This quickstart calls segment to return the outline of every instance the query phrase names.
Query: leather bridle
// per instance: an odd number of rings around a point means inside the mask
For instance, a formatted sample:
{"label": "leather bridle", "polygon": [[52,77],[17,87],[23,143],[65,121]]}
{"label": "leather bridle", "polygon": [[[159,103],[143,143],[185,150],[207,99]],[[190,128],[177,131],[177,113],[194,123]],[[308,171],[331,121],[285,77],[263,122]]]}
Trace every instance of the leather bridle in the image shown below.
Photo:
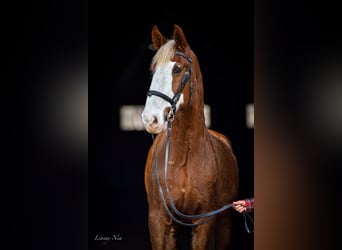
{"label": "leather bridle", "polygon": [[[171,108],[168,115],[166,116],[166,120],[172,120],[176,111],[176,106],[188,80],[190,77],[190,98],[191,96],[192,89],[191,76],[191,69],[192,59],[187,55],[181,52],[175,52],[175,55],[181,56],[185,58],[188,62],[189,63],[183,78],[174,96],[171,98],[165,94],[159,91],[155,90],[148,90],[147,92],[147,96],[151,96],[154,95],[159,97],[162,98],[167,101],[171,104]],[[190,99],[189,97],[189,101],[190,103]]]}

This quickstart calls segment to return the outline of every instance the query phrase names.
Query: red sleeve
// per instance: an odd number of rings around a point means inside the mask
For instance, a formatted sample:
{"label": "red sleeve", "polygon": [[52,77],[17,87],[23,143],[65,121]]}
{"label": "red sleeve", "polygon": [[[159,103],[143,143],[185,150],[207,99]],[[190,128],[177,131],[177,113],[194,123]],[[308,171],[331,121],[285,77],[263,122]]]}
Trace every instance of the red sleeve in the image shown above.
{"label": "red sleeve", "polygon": [[245,200],[246,206],[246,212],[250,212],[254,210],[254,198],[250,198],[252,199],[247,199]]}

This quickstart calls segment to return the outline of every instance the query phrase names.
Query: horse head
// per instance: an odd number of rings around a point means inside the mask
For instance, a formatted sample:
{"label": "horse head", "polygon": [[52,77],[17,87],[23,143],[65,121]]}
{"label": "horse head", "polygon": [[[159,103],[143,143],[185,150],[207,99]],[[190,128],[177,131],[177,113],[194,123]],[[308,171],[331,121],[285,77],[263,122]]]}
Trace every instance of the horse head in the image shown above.
{"label": "horse head", "polygon": [[152,40],[156,53],[152,60],[150,70],[152,74],[152,80],[149,89],[147,93],[147,97],[144,109],[141,115],[144,126],[147,132],[154,134],[157,134],[164,130],[166,126],[166,122],[174,118],[177,109],[186,102],[190,101],[191,91],[191,73],[192,59],[190,56],[190,47],[182,30],[178,25],[174,25],[173,39],[167,39],[159,30],[156,25],[152,28]]}

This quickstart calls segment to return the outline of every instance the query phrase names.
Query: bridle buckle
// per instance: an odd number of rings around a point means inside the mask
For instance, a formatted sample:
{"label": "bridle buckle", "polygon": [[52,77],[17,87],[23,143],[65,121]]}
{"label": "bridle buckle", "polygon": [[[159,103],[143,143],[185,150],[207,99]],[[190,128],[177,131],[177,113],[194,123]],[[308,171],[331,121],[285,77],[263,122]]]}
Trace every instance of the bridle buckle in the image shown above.
{"label": "bridle buckle", "polygon": [[166,117],[166,121],[171,122],[173,121],[175,116],[174,113],[173,109],[172,107]]}

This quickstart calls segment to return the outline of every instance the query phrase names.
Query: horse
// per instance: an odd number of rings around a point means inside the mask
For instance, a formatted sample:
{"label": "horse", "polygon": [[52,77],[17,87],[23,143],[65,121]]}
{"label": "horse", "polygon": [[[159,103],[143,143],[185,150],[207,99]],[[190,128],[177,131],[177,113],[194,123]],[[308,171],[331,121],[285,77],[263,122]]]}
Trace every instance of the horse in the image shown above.
{"label": "horse", "polygon": [[180,239],[182,228],[189,228],[189,248],[196,250],[219,249],[227,249],[231,246],[233,216],[232,209],[228,209],[237,196],[239,185],[239,172],[237,160],[228,137],[207,127],[205,123],[203,79],[198,58],[188,43],[181,27],[174,23],[173,37],[168,39],[161,33],[155,24],[152,29],[152,40],[155,53],[150,64],[151,82],[141,116],[142,122],[146,131],[152,135],[153,141],[148,153],[145,165],[144,182],[148,207],[148,228],[152,250],[180,249]]}

